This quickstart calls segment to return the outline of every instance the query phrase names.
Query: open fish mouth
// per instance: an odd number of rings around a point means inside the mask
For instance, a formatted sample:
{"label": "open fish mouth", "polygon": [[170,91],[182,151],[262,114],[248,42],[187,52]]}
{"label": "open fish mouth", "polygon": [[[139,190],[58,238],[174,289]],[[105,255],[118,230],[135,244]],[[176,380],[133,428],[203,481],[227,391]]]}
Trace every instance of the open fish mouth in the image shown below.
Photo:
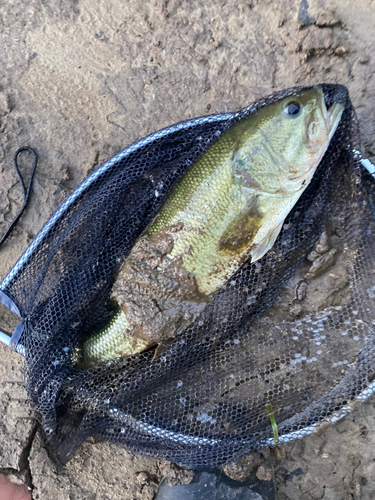
{"label": "open fish mouth", "polygon": [[[312,153],[323,146],[323,140],[328,146],[340,122],[345,106],[343,102],[327,103],[325,99],[321,106],[313,109],[305,116],[305,132],[304,130],[305,141],[310,143],[312,148]],[[327,136],[319,140],[319,119],[323,118],[325,122],[327,132]]]}
{"label": "open fish mouth", "polygon": [[326,115],[325,115],[328,131],[329,129],[331,133],[330,138],[332,137],[341,119],[343,111],[348,108],[349,99],[348,90],[344,86],[337,84],[333,85],[329,84],[322,84],[318,86],[322,89],[324,96],[324,100],[326,108]]}

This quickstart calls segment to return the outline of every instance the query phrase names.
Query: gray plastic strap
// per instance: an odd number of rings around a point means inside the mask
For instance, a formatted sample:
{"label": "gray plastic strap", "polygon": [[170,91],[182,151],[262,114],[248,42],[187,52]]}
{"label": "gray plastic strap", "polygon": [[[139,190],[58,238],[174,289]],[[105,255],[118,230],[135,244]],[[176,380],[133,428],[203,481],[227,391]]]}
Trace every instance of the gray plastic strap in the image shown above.
{"label": "gray plastic strap", "polygon": [[20,311],[19,310],[15,303],[1,290],[0,291],[0,302],[4,304],[11,312],[15,314],[19,317],[21,317]]}
{"label": "gray plastic strap", "polygon": [[[24,355],[24,348],[22,345],[18,345],[19,340],[23,332],[25,326],[25,322],[23,319],[16,327],[11,337],[6,333],[0,331],[0,341],[6,345],[12,350],[16,351],[20,354]],[[21,318],[21,315],[19,310],[15,303],[2,291],[0,289],[0,302],[6,306],[11,312],[15,314]]]}

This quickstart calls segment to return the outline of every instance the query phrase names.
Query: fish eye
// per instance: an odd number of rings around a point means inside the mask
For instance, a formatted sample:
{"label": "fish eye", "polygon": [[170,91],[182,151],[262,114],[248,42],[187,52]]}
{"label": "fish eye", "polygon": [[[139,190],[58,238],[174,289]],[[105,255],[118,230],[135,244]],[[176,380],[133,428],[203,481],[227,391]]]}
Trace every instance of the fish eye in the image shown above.
{"label": "fish eye", "polygon": [[301,110],[301,106],[299,103],[295,102],[288,102],[284,107],[283,112],[290,117],[294,118],[298,116],[299,116]]}

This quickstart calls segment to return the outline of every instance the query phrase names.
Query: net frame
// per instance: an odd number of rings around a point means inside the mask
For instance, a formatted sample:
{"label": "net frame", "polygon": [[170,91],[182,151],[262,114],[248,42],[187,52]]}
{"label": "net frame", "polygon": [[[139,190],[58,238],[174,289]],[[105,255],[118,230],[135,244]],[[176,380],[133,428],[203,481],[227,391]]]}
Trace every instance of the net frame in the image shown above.
{"label": "net frame", "polygon": [[[134,242],[151,221],[172,188],[193,163],[217,138],[234,124],[262,107],[307,88],[297,87],[273,94],[238,112],[207,116],[182,122],[157,132],[129,146],[102,165],[80,184],[50,218],[0,285],[0,301],[23,320],[15,330],[10,342],[14,349],[25,356],[27,368],[25,382],[29,396],[39,412],[51,454],[64,464],[84,440],[91,435],[109,440],[137,453],[169,460],[189,466],[215,465],[235,460],[249,450],[276,443],[271,435],[267,414],[260,424],[268,428],[263,432],[213,436],[203,428],[198,433],[177,431],[162,415],[148,420],[117,409],[127,401],[136,401],[140,394],[152,393],[152,384],[163,384],[175,372],[167,372],[174,356],[184,366],[183,357],[200,359],[216,348],[218,353],[241,326],[237,326],[222,337],[213,335],[197,347],[188,335],[178,338],[155,363],[150,364],[151,353],[142,355],[142,361],[135,357],[85,372],[72,371],[72,352],[83,337],[96,329],[111,316],[103,298],[108,297],[114,277]],[[327,391],[325,411],[321,411],[322,401],[317,402],[320,414],[314,423],[311,419],[313,404],[279,423],[280,443],[304,436],[326,421],[335,421],[348,412],[356,401],[362,401],[374,392],[374,383],[369,375],[372,370],[372,347],[370,343],[358,370]],[[345,162],[350,171],[353,195],[368,200],[366,217],[374,218],[374,180],[360,165],[358,124],[345,87],[322,84],[327,104],[345,101],[345,110],[340,128],[340,147],[329,148],[308,191],[323,189],[321,179],[328,159],[336,154],[336,162]],[[114,209],[106,219],[92,209],[96,199],[101,199],[101,208],[109,206],[110,200],[127,195],[128,214]],[[106,407],[107,395],[112,392],[111,376],[127,390],[120,403]],[[259,295],[251,313],[260,317],[275,299],[263,291]],[[301,259],[296,259],[293,265],[272,277],[273,289],[281,288]],[[79,286],[71,286],[72,276],[80,276],[80,266],[89,261],[92,268],[87,275],[79,277]],[[90,234],[84,226],[92,227],[95,223],[100,229],[95,237],[102,245],[91,245]],[[124,241],[118,243],[131,216],[134,226]],[[342,395],[341,386],[346,383],[349,389],[338,405],[335,391]],[[211,317],[210,329],[195,335],[201,339],[216,327]],[[116,186],[109,194],[104,192],[103,184]],[[96,393],[84,394],[88,388],[97,387]],[[304,205],[304,194],[294,212]],[[89,292],[84,305],[82,289]],[[231,300],[226,286],[225,300]],[[314,221],[322,213],[317,209]],[[142,190],[142,204],[137,197]],[[125,434],[126,438],[118,439],[119,434]]]}

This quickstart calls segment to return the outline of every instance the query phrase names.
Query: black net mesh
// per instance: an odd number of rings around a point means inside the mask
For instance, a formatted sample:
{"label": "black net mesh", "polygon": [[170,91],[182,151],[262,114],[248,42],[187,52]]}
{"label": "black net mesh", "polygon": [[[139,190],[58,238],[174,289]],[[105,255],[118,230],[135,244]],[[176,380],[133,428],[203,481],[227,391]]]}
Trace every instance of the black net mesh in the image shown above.
{"label": "black net mesh", "polygon": [[[274,442],[276,426],[281,441],[304,435],[320,422],[344,413],[356,399],[364,397],[372,391],[375,278],[372,257],[375,248],[374,201],[375,192],[373,178],[359,163],[359,136],[355,114],[344,86],[322,85],[327,107],[338,101],[345,103],[345,111],[329,148],[308,187],[289,215],[273,248],[260,261],[243,265],[224,287],[214,294],[201,315],[155,358],[153,350],[83,370],[72,366],[74,351],[81,339],[91,334],[107,321],[111,313],[106,305],[115,275],[138,236],[152,220],[175,183],[218,136],[238,121],[263,106],[285,97],[300,89],[289,89],[261,100],[237,113],[200,118],[172,126],[132,145],[104,164],[79,187],[57,211],[1,285],[1,290],[14,301],[26,323],[20,341],[26,357],[26,388],[40,415],[51,454],[65,463],[89,435],[108,440],[134,452],[192,467],[216,465],[235,460],[245,453]],[[319,272],[307,258],[324,234],[328,244]]]}

